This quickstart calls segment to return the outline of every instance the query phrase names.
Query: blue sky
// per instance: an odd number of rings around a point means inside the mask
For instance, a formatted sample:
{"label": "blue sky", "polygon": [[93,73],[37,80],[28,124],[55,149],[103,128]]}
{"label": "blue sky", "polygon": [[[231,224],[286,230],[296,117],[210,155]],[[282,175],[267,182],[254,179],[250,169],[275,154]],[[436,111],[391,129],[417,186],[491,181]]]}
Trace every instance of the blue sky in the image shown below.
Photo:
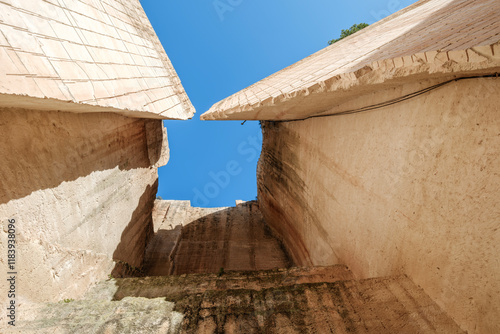
{"label": "blue sky", "polygon": [[171,156],[168,165],[159,169],[159,186],[158,195],[165,199],[191,200],[192,205],[206,207],[233,206],[236,199],[251,200],[256,198],[256,165],[260,154],[261,134],[258,122],[217,121],[200,121],[199,116],[217,102],[273,73],[282,69],[327,46],[327,41],[339,36],[341,29],[347,29],[355,23],[373,23],[415,2],[410,0],[383,0],[343,1],[321,0],[205,0],[201,1],[181,0],[141,0],[142,5],[173,64],[197,112],[191,121],[165,121],[168,133]]}

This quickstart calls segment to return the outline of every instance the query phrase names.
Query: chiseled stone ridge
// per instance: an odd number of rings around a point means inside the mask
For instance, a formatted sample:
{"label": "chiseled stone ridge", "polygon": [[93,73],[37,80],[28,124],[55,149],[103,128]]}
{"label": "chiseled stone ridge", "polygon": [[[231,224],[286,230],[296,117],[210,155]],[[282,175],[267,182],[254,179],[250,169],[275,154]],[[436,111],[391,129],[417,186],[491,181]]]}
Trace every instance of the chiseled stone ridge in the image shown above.
{"label": "chiseled stone ridge", "polygon": [[177,75],[138,0],[1,0],[0,5],[0,100],[0,107],[13,107],[42,110],[60,110],[80,112],[119,112],[132,117],[167,119],[185,119],[193,117],[194,111]]}
{"label": "chiseled stone ridge", "polygon": [[[404,86],[409,83],[420,82],[416,90],[458,77],[491,74],[500,71],[500,25],[498,19],[500,15],[500,2],[496,0],[422,0],[316,53],[281,71],[276,73],[212,106],[201,118],[207,120],[237,119],[242,120],[278,120],[301,119],[316,115],[334,113],[366,106],[362,97],[382,93],[390,99],[413,92]],[[374,103],[387,101],[374,98]]]}

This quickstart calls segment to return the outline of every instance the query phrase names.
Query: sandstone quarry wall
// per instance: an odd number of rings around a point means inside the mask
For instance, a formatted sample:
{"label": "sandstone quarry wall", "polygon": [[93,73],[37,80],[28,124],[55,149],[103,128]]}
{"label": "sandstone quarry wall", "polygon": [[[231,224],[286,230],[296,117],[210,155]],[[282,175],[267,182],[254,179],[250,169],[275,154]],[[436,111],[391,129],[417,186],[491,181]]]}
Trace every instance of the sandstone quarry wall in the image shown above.
{"label": "sandstone quarry wall", "polygon": [[143,271],[146,276],[157,276],[178,275],[198,273],[218,273],[226,271],[256,271],[290,267],[292,264],[281,243],[272,235],[270,230],[265,223],[256,201],[247,202],[237,201],[235,207],[206,208],[192,207],[189,201],[174,201],[156,200],[153,212],[153,221],[155,234],[147,247],[144,267]]}
{"label": "sandstone quarry wall", "polygon": [[[0,155],[2,159],[0,166],[0,209],[1,225],[0,238],[1,268],[6,268],[7,219],[16,219],[17,259],[17,303],[47,301],[59,301],[65,298],[76,298],[82,295],[89,285],[106,278],[116,264],[113,273],[119,275],[126,271],[141,267],[147,242],[153,234],[152,211],[157,189],[157,168],[168,161],[168,143],[162,121],[130,118],[110,113],[94,113],[84,114],[2,108],[0,112],[0,131],[4,139],[0,142]],[[7,291],[6,270],[2,270],[0,290]],[[4,293],[0,298],[2,306],[7,297]]]}
{"label": "sandstone quarry wall", "polygon": [[[300,265],[318,265],[347,264],[358,278],[406,274],[426,291],[464,329],[472,333],[500,333],[500,280],[500,267],[498,257],[500,253],[500,151],[500,80],[493,78],[467,80],[453,83],[416,98],[378,110],[348,116],[316,118],[303,121],[283,122],[265,122],[263,126],[263,149],[258,168],[259,205],[266,221],[283,239],[294,261]],[[369,105],[395,93],[383,91],[345,105],[345,109]],[[396,89],[411,91],[416,87],[409,84]]]}

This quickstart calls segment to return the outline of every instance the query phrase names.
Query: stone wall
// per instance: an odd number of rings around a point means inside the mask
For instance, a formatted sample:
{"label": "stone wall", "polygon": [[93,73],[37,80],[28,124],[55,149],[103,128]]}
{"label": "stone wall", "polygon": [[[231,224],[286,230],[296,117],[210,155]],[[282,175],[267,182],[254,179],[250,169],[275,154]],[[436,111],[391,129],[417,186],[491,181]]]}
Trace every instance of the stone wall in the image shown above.
{"label": "stone wall", "polygon": [[[260,207],[266,221],[283,239],[294,261],[299,265],[321,265],[346,264],[358,278],[406,274],[426,291],[464,329],[472,333],[500,333],[499,265],[500,243],[500,218],[500,116],[500,82],[496,77],[455,82],[413,99],[378,110],[354,115],[335,116],[288,122],[263,122],[263,149],[258,168],[258,187]],[[383,91],[345,105],[345,109],[373,104],[395,93]],[[412,92],[426,82],[402,85],[398,90]]]}
{"label": "stone wall", "polygon": [[[0,238],[1,268],[6,268],[7,219],[16,219],[18,283],[16,299],[18,303],[46,301],[58,301],[64,298],[78,298],[94,282],[107,278],[116,262],[114,273],[121,274],[126,269],[141,268],[147,242],[153,234],[152,210],[157,188],[157,167],[166,163],[168,159],[168,145],[165,131],[161,120],[134,119],[110,113],[91,113],[85,114],[0,108],[0,132],[4,138],[0,144],[0,155],[2,159],[0,166],[0,209],[1,225]],[[6,291],[5,269],[1,275],[0,291]],[[5,293],[0,297],[3,304],[7,297]]]}
{"label": "stone wall", "polygon": [[153,212],[153,219],[155,234],[147,248],[144,269],[144,274],[148,276],[157,276],[178,275],[198,273],[217,273],[240,270],[253,271],[290,267],[292,264],[281,243],[272,235],[270,230],[265,223],[256,201],[247,202],[237,201],[236,207],[207,208],[191,207],[190,201],[174,201],[156,200]]}

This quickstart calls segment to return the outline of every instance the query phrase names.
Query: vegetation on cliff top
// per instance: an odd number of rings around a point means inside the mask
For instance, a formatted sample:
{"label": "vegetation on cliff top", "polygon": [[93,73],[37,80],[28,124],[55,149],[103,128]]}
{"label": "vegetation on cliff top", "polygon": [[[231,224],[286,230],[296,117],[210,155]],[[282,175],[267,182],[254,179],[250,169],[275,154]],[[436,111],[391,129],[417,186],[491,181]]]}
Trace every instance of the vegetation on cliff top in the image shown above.
{"label": "vegetation on cliff top", "polygon": [[342,29],[341,31],[340,38],[336,39],[333,39],[328,42],[329,45],[331,45],[336,42],[339,41],[344,38],[370,25],[366,23],[361,23],[359,24],[355,24],[348,29],[346,30]]}

